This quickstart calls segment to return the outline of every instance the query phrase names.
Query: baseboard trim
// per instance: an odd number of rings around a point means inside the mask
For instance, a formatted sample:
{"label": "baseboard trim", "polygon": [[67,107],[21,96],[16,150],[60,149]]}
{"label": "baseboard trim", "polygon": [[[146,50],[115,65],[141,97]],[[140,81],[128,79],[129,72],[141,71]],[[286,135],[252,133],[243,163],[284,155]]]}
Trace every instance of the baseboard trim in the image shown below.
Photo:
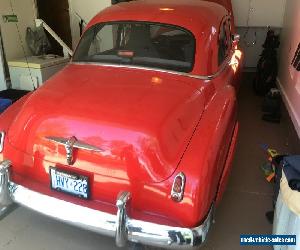
{"label": "baseboard trim", "polygon": [[277,83],[279,87],[283,97],[283,100],[291,118],[294,125],[294,126],[300,140],[300,118],[297,114],[297,113],[292,104],[283,87],[279,78],[277,78]]}

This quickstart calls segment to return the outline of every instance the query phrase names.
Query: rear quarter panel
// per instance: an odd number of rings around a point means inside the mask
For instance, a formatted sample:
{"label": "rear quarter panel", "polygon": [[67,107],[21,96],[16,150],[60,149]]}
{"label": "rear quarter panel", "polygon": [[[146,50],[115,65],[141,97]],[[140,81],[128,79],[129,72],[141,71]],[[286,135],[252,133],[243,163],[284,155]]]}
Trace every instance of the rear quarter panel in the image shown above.
{"label": "rear quarter panel", "polygon": [[189,204],[193,212],[189,216],[190,221],[187,223],[192,225],[192,221],[197,224],[207,215],[211,206],[215,201],[220,181],[225,165],[231,141],[237,121],[237,104],[234,87],[229,84],[219,90],[208,105],[197,128],[190,144],[179,166],[178,172],[183,171],[186,176],[185,196],[183,202],[185,204]]}
{"label": "rear quarter panel", "polygon": [[[13,122],[14,121],[23,105],[30,96],[32,94],[30,93],[25,96],[12,105],[7,109],[0,115],[0,131],[4,131],[6,136],[5,135],[5,139],[4,144],[5,145],[6,144],[7,138],[7,134],[10,126]],[[0,161],[3,161],[3,155],[4,154],[0,153]],[[5,150],[5,146],[4,147],[4,151]]]}
{"label": "rear quarter panel", "polygon": [[[219,187],[229,150],[230,144],[237,122],[237,105],[234,86],[230,85],[226,85],[219,89],[207,105],[200,121],[195,129],[194,134],[177,169],[169,179],[161,183],[143,185],[139,187],[140,192],[132,199],[132,207],[147,214],[151,217],[151,215],[159,215],[167,220],[169,225],[188,227],[194,227],[199,225],[206,217],[212,204],[216,201]],[[185,191],[183,200],[179,203],[173,201],[170,196],[173,181],[176,175],[182,171],[186,176],[186,180]],[[146,219],[143,216],[137,219]],[[211,82],[207,85],[212,85],[215,83]]]}

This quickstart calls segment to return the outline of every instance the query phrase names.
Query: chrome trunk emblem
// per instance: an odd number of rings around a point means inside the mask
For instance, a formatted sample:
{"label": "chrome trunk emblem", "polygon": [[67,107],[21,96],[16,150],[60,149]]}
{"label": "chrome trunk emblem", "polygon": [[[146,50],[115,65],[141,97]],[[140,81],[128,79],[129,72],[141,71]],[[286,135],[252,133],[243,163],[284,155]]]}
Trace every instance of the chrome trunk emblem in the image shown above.
{"label": "chrome trunk emblem", "polygon": [[100,152],[104,151],[102,149],[92,145],[87,144],[83,142],[77,140],[74,136],[68,139],[59,137],[53,137],[49,136],[51,137],[46,137],[47,140],[52,141],[64,146],[66,151],[66,157],[68,165],[73,165],[74,163],[74,148],[79,149],[96,152]]}
{"label": "chrome trunk emblem", "polygon": [[77,140],[74,136],[69,139],[68,140],[65,145],[66,152],[66,156],[67,162],[69,165],[73,165],[73,152],[74,144],[75,144]]}

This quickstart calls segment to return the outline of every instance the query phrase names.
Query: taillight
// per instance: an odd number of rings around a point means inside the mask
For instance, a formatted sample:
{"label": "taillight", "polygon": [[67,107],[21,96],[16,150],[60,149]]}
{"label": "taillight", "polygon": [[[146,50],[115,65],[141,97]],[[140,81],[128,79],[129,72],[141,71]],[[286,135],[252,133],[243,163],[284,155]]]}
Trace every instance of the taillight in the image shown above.
{"label": "taillight", "polygon": [[177,174],[174,180],[172,187],[171,193],[171,197],[174,201],[178,202],[182,201],[184,194],[184,189],[186,180],[185,176],[182,172],[178,174]]}

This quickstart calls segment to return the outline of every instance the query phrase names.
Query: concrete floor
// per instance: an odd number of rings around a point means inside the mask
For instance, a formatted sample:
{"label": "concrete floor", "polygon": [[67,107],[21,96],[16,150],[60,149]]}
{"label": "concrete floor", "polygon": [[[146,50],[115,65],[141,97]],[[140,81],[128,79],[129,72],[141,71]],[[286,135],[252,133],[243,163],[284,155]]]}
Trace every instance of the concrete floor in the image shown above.
{"label": "concrete floor", "polygon": [[[235,157],[233,169],[227,190],[216,214],[216,222],[213,226],[206,245],[202,250],[222,250],[253,249],[249,247],[244,248],[239,245],[239,234],[268,234],[272,232],[272,227],[265,218],[265,212],[272,209],[272,186],[265,181],[259,166],[267,159],[259,144],[265,143],[282,152],[295,153],[300,149],[297,138],[286,112],[284,114],[283,120],[280,125],[267,123],[260,120],[261,114],[260,107],[262,99],[253,94],[251,86],[253,75],[244,73],[244,77],[239,95],[239,108],[240,132],[238,145]],[[114,245],[114,240],[72,227],[45,217],[23,208],[18,208],[0,221],[0,250],[17,250],[21,249],[40,250],[82,250],[117,249]],[[271,249],[271,247],[260,247],[257,249]]]}

